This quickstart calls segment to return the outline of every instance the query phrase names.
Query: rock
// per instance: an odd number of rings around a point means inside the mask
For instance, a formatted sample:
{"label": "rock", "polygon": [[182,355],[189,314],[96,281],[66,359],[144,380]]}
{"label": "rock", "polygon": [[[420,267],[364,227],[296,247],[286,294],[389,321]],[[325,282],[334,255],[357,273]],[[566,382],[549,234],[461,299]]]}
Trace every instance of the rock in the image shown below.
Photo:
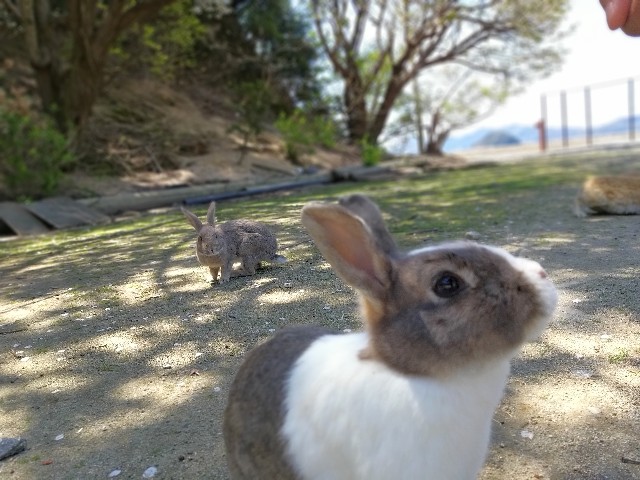
{"label": "rock", "polygon": [[144,471],[142,475],[143,478],[153,478],[158,472],[158,471],[157,467],[153,466],[151,466]]}
{"label": "rock", "polygon": [[0,438],[0,460],[4,459],[22,452],[26,449],[27,444],[25,439],[19,438],[8,438]]}

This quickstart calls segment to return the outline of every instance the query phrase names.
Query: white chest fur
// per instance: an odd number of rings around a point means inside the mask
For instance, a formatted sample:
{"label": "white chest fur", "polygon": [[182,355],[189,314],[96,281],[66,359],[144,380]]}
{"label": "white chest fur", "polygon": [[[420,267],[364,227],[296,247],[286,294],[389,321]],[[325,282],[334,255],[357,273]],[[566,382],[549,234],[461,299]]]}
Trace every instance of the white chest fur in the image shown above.
{"label": "white chest fur", "polygon": [[286,415],[281,433],[287,442],[289,456],[304,480],[474,479],[482,466],[488,446],[492,415],[500,401],[509,371],[508,359],[444,379],[402,376],[376,361],[358,359],[358,353],[366,344],[366,334],[327,335],[314,342],[299,359],[292,372],[286,396]]}

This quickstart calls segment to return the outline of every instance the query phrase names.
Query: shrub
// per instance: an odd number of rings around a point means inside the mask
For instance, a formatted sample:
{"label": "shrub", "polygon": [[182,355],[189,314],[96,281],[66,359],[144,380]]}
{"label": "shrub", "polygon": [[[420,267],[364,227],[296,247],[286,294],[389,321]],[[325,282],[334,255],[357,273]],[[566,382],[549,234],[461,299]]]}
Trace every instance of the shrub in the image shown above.
{"label": "shrub", "polygon": [[331,148],[335,147],[337,135],[335,122],[330,119],[322,117],[315,117],[312,122],[312,131],[315,136],[316,142],[326,148]]}
{"label": "shrub", "polygon": [[238,121],[233,123],[228,131],[234,131],[240,133],[243,138],[243,143],[239,163],[243,160],[247,147],[250,138],[259,135],[263,129],[263,125],[271,111],[270,96],[270,91],[267,83],[259,80],[253,81],[241,82],[233,87],[235,96]]}
{"label": "shrub", "polygon": [[366,137],[361,140],[361,153],[364,166],[374,166],[378,164],[382,160],[384,153],[384,149],[375,144],[370,143]]}
{"label": "shrub", "polygon": [[36,120],[28,115],[0,109],[0,172],[0,181],[4,187],[4,192],[9,198],[21,200],[35,198],[39,198],[55,193],[57,189],[63,173],[63,168],[71,164],[74,158],[68,147],[67,140],[48,120]]}
{"label": "shrub", "polygon": [[296,110],[290,115],[286,115],[281,113],[275,124],[278,129],[284,138],[287,158],[293,162],[297,162],[302,154],[312,152],[315,145],[320,145],[327,148],[331,148],[335,146],[336,142],[336,130],[335,125],[330,119],[326,119],[322,117],[316,117],[312,118],[308,116],[301,110]]}

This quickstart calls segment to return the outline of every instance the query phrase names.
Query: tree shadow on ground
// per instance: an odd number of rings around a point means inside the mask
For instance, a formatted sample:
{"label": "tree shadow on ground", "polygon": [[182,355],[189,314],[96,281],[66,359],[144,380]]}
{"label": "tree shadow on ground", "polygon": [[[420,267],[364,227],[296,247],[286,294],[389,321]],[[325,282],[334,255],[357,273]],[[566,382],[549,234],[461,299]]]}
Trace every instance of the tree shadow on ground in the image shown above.
{"label": "tree shadow on ground", "polygon": [[[18,243],[0,262],[4,282],[0,288],[2,322],[18,322],[27,329],[0,336],[0,433],[28,438],[29,451],[0,464],[0,473],[12,471],[15,478],[99,478],[118,468],[125,478],[138,478],[148,466],[156,465],[164,478],[227,478],[221,422],[228,386],[245,352],[280,328],[297,323],[320,324],[339,330],[360,328],[354,292],[331,272],[298,222],[300,206],[310,199],[331,199],[344,192],[365,191],[379,201],[392,231],[405,247],[460,237],[466,230],[477,230],[482,242],[497,244],[540,261],[557,282],[565,299],[547,337],[533,350],[514,361],[514,372],[502,410],[498,411],[490,469],[504,461],[544,463],[556,478],[599,478],[596,474],[629,479],[628,471],[611,460],[597,467],[578,466],[591,477],[582,477],[573,465],[560,465],[541,441],[518,437],[522,419],[561,439],[582,458],[603,444],[594,433],[602,421],[611,421],[612,415],[560,414],[542,422],[534,412],[520,412],[531,390],[553,377],[570,379],[586,392],[589,382],[600,381],[607,393],[635,402],[638,392],[610,372],[612,366],[596,354],[576,358],[574,345],[560,343],[558,338],[600,337],[613,310],[618,322],[639,322],[640,311],[633,292],[638,292],[638,223],[635,217],[605,217],[582,220],[572,216],[570,206],[576,188],[572,184],[533,186],[495,177],[495,170],[455,179],[446,191],[442,189],[447,177],[351,185],[264,197],[248,202],[229,202],[219,206],[219,221],[242,216],[266,222],[276,230],[289,264],[264,268],[257,275],[211,286],[208,270],[196,264],[193,249],[194,232],[177,210],[94,229],[81,229]],[[621,414],[617,446],[634,437],[638,424]],[[591,372],[589,379],[574,378],[577,370]],[[206,205],[194,210],[203,218]]]}
{"label": "tree shadow on ground", "polygon": [[[226,470],[221,443],[221,415],[229,383],[244,351],[272,334],[275,330],[293,323],[326,323],[340,329],[356,327],[352,295],[325,266],[298,224],[280,230],[281,251],[291,259],[287,265],[266,267],[253,277],[241,277],[222,285],[211,285],[208,270],[198,265],[193,252],[194,233],[176,213],[170,220],[154,221],[142,228],[109,231],[103,236],[77,231],[61,238],[47,240],[32,251],[10,257],[3,262],[5,319],[21,321],[27,329],[0,337],[0,348],[4,354],[0,363],[2,421],[0,431],[29,439],[29,451],[9,463],[26,478],[99,478],[118,468],[137,478],[148,465],[157,465],[166,477],[203,478],[224,478]],[[330,301],[318,293],[325,288],[333,289]],[[310,268],[315,269],[313,285],[308,281]]]}

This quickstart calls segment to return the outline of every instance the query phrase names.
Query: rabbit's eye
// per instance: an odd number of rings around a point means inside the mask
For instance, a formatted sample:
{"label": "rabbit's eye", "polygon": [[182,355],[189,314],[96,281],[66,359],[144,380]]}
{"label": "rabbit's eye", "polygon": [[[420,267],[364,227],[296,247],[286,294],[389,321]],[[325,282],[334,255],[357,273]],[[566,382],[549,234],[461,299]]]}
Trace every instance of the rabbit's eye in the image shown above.
{"label": "rabbit's eye", "polygon": [[440,297],[447,298],[451,297],[458,293],[462,285],[462,281],[458,277],[453,274],[448,272],[444,272],[437,277],[432,289],[436,295]]}

